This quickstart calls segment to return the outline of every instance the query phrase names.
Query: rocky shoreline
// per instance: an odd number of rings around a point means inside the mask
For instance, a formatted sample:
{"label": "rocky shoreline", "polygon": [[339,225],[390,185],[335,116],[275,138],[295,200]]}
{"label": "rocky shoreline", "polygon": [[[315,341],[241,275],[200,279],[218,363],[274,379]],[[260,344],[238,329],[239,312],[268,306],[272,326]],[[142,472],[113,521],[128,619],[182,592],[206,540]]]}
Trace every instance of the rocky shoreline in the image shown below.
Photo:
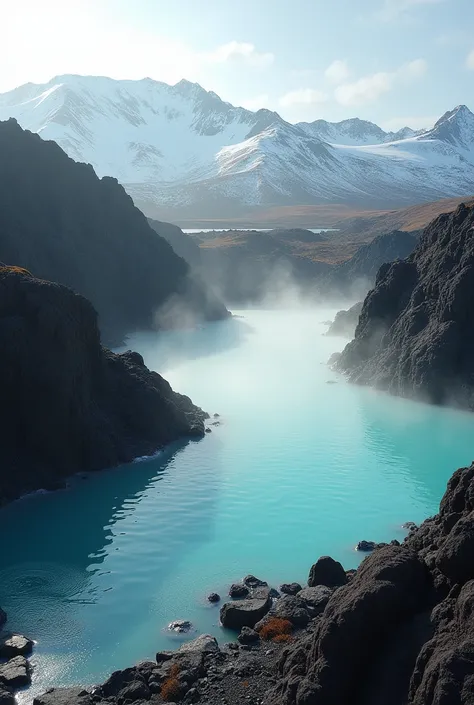
{"label": "rocky shoreline", "polygon": [[[330,557],[322,557],[311,567],[306,588],[297,583],[283,584],[278,592],[253,576],[247,576],[240,585],[242,596],[223,605],[220,612],[223,624],[234,629],[238,641],[220,647],[213,636],[203,635],[173,651],[158,652],[155,659],[114,673],[106,682],[94,689],[56,688],[34,699],[34,705],[75,705],[184,702],[229,705],[248,702],[257,705],[392,705],[472,705],[474,699],[474,465],[455,471],[449,482],[437,515],[426,520],[420,527],[411,526],[405,542],[363,546],[373,549],[357,570],[346,570]],[[0,667],[0,704],[12,705],[13,701]]]}

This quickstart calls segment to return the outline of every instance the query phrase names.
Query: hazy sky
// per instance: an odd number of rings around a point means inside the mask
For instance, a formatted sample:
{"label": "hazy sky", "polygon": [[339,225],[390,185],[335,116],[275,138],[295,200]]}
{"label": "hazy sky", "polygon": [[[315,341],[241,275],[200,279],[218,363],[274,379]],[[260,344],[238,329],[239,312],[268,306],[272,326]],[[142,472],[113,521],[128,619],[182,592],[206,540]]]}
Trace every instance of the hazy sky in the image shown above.
{"label": "hazy sky", "polygon": [[224,100],[253,109],[267,107],[276,110],[290,121],[324,119],[338,120],[357,115],[393,130],[407,124],[415,128],[427,126],[444,112],[462,102],[474,110],[474,0],[95,0],[17,0],[2,4],[0,31],[0,93],[29,81],[42,83],[59,74],[74,73],[138,79],[146,76],[171,83],[186,77],[219,94]]}

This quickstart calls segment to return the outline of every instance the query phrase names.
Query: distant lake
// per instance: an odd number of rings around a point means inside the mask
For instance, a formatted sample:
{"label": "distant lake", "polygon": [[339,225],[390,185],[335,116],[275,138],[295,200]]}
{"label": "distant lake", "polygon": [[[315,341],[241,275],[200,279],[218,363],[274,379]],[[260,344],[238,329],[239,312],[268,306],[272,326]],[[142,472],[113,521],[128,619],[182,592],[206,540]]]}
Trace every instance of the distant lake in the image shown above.
{"label": "distant lake", "polygon": [[[183,232],[188,234],[209,233],[213,233],[236,232],[234,231],[243,232],[268,232],[275,229],[298,229],[296,228],[287,227],[264,228],[243,228],[236,227],[232,228],[222,228],[210,229],[206,228],[190,229],[182,228]],[[297,228],[300,229],[304,229],[314,233],[327,232],[336,232],[339,230],[335,228]]]}

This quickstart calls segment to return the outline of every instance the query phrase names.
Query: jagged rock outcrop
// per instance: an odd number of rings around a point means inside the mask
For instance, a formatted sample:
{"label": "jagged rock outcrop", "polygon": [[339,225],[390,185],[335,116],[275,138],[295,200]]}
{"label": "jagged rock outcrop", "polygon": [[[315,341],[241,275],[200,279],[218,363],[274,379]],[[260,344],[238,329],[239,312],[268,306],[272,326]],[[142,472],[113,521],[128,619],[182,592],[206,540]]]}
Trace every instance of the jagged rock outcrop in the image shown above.
{"label": "jagged rock outcrop", "polygon": [[188,397],[175,393],[160,375],[147,369],[141,356],[135,352],[116,354],[101,346],[96,312],[89,302],[66,287],[37,279],[19,268],[1,267],[0,272],[0,382],[4,412],[0,429],[0,444],[2,459],[0,470],[0,504],[39,488],[55,488],[66,476],[79,471],[95,470],[131,461],[134,457],[151,453],[163,445],[181,438],[204,435],[204,412],[193,405]]}
{"label": "jagged rock outcrop", "polygon": [[332,268],[323,281],[321,287],[321,293],[336,292],[342,295],[355,298],[359,296],[363,297],[374,284],[378,270],[383,264],[405,259],[412,253],[418,241],[419,232],[407,232],[395,230],[377,236],[371,242],[362,245],[351,258]]}
{"label": "jagged rock outcrop", "polygon": [[446,403],[474,410],[474,310],[471,305],[474,289],[474,209],[461,204],[454,213],[439,216],[425,230],[417,248],[408,259],[384,265],[380,268],[374,289],[366,297],[353,341],[348,344],[335,363],[339,370],[347,372],[351,381],[375,386],[401,396],[418,397],[436,403]]}
{"label": "jagged rock outcrop", "polygon": [[90,165],[75,162],[54,142],[48,142],[26,130],[22,130],[14,119],[0,123],[0,261],[25,267],[39,277],[64,284],[89,299],[98,312],[100,328],[105,341],[113,344],[122,340],[125,334],[141,328],[166,327],[186,316],[204,319],[216,319],[227,316],[226,309],[203,284],[194,279],[186,262],[178,256],[164,239],[158,236],[115,178],[106,177],[99,179]]}
{"label": "jagged rock outcrop", "polygon": [[344,337],[352,338],[355,332],[359,319],[363,304],[363,302],[358,302],[347,310],[338,311],[333,321],[325,335],[343,336]]}
{"label": "jagged rock outcrop", "polygon": [[401,546],[390,545],[377,548],[361,565],[350,582],[333,593],[313,633],[286,649],[279,661],[280,680],[264,701],[267,705],[338,705],[349,701],[363,705],[385,704],[390,705],[471,705],[474,701],[474,580],[472,531],[474,511],[474,465],[454,472],[441,503],[439,514],[425,521],[419,529],[413,530]]}

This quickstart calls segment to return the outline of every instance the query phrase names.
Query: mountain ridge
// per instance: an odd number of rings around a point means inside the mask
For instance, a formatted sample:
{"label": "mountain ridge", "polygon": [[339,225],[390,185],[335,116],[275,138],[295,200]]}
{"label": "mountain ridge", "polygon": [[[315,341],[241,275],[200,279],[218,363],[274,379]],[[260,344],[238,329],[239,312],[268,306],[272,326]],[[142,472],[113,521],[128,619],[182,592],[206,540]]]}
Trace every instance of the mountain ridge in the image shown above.
{"label": "mountain ridge", "polygon": [[197,84],[182,80],[173,86],[147,78],[138,81],[65,75],[56,77],[46,84],[26,84],[0,96],[0,119],[14,117],[24,127],[47,139],[53,139],[75,160],[92,164],[99,176],[112,175],[122,183],[137,205],[150,217],[171,219],[169,214],[231,216],[245,209],[258,209],[270,205],[344,203],[373,208],[392,208],[444,197],[470,195],[474,183],[474,116],[466,106],[458,106],[441,117],[432,128],[418,133],[406,127],[397,133],[387,133],[373,123],[353,118],[336,123],[319,120],[309,123],[288,123],[278,113],[263,109],[253,112],[226,102]]}

